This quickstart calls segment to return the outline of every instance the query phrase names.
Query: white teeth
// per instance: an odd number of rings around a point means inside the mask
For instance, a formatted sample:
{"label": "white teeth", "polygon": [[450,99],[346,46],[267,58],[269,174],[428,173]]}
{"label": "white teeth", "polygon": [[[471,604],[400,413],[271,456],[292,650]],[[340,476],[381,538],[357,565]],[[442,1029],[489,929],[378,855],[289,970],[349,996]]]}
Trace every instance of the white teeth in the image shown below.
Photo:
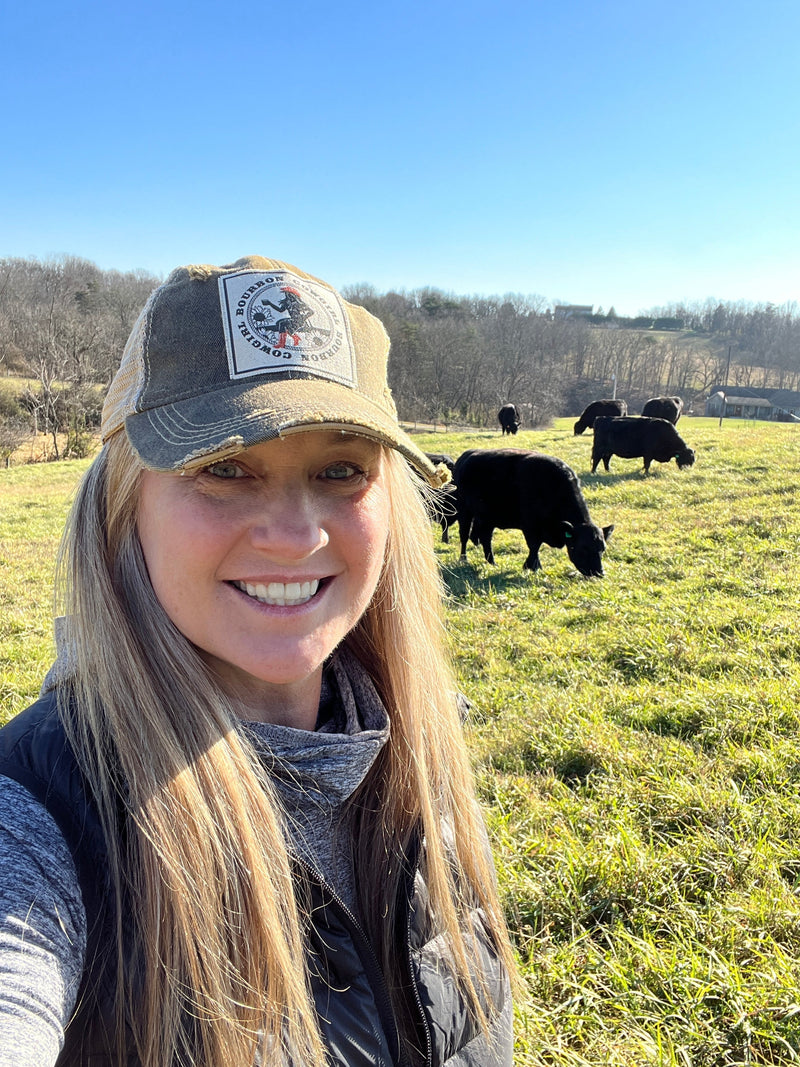
{"label": "white teeth", "polygon": [[233,583],[240,589],[252,597],[264,603],[279,606],[294,606],[305,603],[315,595],[319,587],[319,579],[301,583],[296,582],[286,583],[270,582],[268,586],[261,583],[256,584],[241,582]]}

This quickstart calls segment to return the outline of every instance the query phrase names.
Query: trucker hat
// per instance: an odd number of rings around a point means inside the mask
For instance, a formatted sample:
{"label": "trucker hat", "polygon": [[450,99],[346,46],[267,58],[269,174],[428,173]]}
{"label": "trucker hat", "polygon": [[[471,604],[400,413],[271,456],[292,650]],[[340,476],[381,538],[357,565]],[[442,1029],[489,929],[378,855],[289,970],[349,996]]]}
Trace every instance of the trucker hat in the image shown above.
{"label": "trucker hat", "polygon": [[132,331],[104,403],[101,430],[103,442],[124,427],[136,453],[146,468],[164,471],[186,470],[207,463],[210,457],[229,456],[258,443],[310,429],[335,429],[371,437],[399,451],[430,484],[438,487],[450,478],[445,467],[432,463],[399,426],[396,409],[386,378],[390,340],[381,322],[363,308],[345,301],[333,287],[285,262],[250,255],[226,266],[191,265],[178,268],[150,295]]}

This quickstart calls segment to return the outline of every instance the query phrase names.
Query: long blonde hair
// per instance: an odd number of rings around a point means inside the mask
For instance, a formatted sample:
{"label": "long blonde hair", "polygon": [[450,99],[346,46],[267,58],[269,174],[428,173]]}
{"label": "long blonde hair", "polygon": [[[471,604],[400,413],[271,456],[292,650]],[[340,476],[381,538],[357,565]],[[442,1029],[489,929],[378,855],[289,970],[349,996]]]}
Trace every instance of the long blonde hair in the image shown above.
{"label": "long blonde hair", "polygon": [[[126,1023],[144,1067],[187,1062],[199,1067],[251,1067],[258,1050],[269,1049],[269,1062],[322,1063],[326,1060],[309,986],[304,933],[307,917],[295,887],[281,811],[267,774],[240,730],[228,701],[192,645],[169,620],[152,590],[136,531],[140,465],[122,431],[111,438],[84,477],[65,532],[59,567],[74,644],[75,669],[58,700],[68,737],[90,782],[105,834],[117,916],[117,1028],[119,1061],[124,1062]],[[396,998],[401,982],[393,936],[404,858],[417,834],[425,840],[424,862],[432,909],[451,946],[453,978],[482,1027],[481,973],[459,921],[468,909],[481,907],[498,954],[511,972],[511,952],[486,850],[444,642],[440,583],[428,521],[414,477],[398,454],[387,450],[385,468],[392,508],[387,555],[375,596],[347,643],[370,672],[393,723],[388,742],[353,800],[355,871],[370,871],[370,883],[357,886],[364,921]],[[131,975],[123,948],[123,901],[127,902],[143,975]],[[128,834],[119,835],[118,813],[121,798],[128,815]],[[445,844],[445,827],[451,827],[453,844]]]}

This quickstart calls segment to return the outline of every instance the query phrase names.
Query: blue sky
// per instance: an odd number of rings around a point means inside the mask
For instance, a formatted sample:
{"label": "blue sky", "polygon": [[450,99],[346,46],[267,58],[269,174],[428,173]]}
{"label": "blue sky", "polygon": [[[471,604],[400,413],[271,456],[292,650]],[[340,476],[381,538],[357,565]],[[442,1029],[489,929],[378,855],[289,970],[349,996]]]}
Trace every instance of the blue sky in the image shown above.
{"label": "blue sky", "polygon": [[299,0],[286,5],[172,0],[128,4],[43,2],[6,5],[0,20],[0,79],[4,156],[0,169],[0,256],[80,255],[105,268],[144,269],[160,275],[185,262],[226,262],[252,252],[287,260],[340,286],[368,281],[381,291],[432,286],[458,294],[537,293],[548,300],[591,304],[626,314],[675,301],[795,301],[800,295],[800,6],[795,0],[634,2],[627,0],[510,0],[377,4]]}

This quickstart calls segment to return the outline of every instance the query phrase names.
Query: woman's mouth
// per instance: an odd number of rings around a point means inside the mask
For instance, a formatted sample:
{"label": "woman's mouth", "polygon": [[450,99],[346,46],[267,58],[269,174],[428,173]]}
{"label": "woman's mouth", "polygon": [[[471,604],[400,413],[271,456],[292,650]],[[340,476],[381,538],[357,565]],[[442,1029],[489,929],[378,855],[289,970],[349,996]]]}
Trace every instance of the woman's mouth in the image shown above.
{"label": "woman's mouth", "polygon": [[307,603],[317,592],[320,584],[319,580],[315,579],[304,583],[292,582],[288,583],[272,582],[266,585],[261,583],[254,584],[241,581],[235,581],[231,583],[237,588],[252,598],[269,605],[278,606],[297,606]]}

